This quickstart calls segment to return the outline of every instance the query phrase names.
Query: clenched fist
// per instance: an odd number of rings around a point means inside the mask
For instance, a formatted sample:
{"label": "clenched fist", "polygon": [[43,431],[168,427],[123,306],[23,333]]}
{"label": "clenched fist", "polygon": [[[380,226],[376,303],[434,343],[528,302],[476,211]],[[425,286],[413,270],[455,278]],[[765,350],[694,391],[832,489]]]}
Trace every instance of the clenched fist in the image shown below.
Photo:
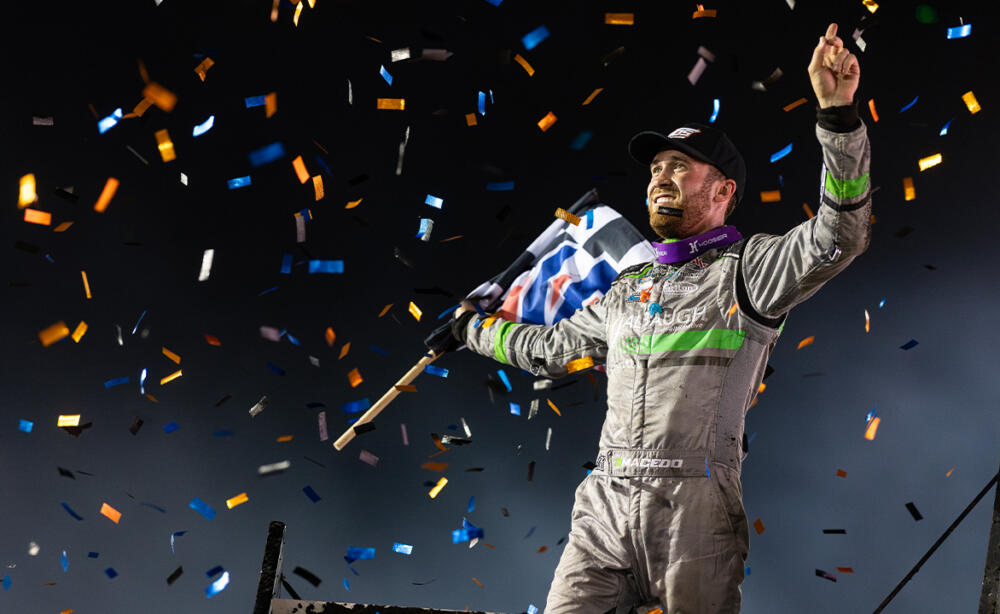
{"label": "clenched fist", "polygon": [[842,40],[837,35],[837,23],[831,23],[828,27],[826,34],[820,38],[808,67],[808,71],[813,88],[821,108],[851,104],[858,86],[860,71],[857,57],[845,48]]}

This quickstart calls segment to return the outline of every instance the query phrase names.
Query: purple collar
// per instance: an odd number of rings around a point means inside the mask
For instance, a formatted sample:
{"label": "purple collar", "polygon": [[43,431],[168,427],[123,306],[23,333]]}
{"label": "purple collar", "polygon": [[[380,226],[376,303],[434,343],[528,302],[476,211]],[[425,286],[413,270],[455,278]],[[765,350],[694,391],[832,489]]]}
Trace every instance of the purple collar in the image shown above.
{"label": "purple collar", "polygon": [[710,250],[727,246],[741,240],[742,236],[735,227],[726,225],[701,234],[667,243],[651,242],[657,254],[657,261],[666,264],[688,261]]}

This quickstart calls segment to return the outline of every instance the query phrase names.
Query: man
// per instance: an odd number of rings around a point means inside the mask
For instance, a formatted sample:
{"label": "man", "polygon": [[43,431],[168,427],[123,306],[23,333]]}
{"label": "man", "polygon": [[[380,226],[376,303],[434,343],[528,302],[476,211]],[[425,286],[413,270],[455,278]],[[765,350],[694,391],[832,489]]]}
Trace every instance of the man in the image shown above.
{"label": "man", "polygon": [[602,614],[614,609],[626,594],[637,594],[641,603],[657,605],[667,614],[707,614],[739,612],[749,529],[742,503],[740,471],[746,448],[743,419],[756,394],[788,310],[809,297],[868,247],[870,213],[869,144],[853,98],[860,77],[857,59],[845,49],[833,23],[816,46],[808,71],[819,105],[816,133],[824,154],[823,194],[817,215],[782,236],[756,235],[744,240],[735,229],[722,223],[745,193],[745,162],[722,131],[692,123],[665,134],[641,132],[629,143],[629,153],[652,171],[647,191],[650,226],[665,242],[656,244],[658,260],[624,270],[601,299],[550,327],[501,321],[477,327],[470,302],[455,311],[454,335],[476,352],[550,378],[566,375],[568,362],[588,356],[607,365],[608,407],[595,468],[577,488],[569,540],[557,567],[545,614]]}

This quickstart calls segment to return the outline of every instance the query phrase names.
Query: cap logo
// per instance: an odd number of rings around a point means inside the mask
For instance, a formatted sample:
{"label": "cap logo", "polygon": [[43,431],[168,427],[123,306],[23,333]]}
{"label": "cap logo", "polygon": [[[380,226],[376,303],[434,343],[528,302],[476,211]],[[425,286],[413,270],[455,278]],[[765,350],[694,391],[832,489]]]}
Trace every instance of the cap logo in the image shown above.
{"label": "cap logo", "polygon": [[671,139],[685,139],[689,137],[694,134],[700,133],[702,131],[700,129],[684,127],[675,129],[675,130],[666,136]]}

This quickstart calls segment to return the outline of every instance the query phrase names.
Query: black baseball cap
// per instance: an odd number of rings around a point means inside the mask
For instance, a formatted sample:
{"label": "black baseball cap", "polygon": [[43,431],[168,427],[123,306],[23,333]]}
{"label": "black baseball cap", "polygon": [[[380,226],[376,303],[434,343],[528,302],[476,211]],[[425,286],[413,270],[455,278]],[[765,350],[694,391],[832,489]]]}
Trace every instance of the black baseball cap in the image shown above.
{"label": "black baseball cap", "polygon": [[697,123],[687,123],[666,134],[653,131],[644,131],[633,136],[628,145],[629,154],[639,163],[648,166],[659,152],[672,149],[685,153],[696,159],[714,166],[727,177],[735,181],[737,188],[737,202],[742,201],[746,180],[746,166],[742,156],[732,142],[724,132],[716,128]]}

